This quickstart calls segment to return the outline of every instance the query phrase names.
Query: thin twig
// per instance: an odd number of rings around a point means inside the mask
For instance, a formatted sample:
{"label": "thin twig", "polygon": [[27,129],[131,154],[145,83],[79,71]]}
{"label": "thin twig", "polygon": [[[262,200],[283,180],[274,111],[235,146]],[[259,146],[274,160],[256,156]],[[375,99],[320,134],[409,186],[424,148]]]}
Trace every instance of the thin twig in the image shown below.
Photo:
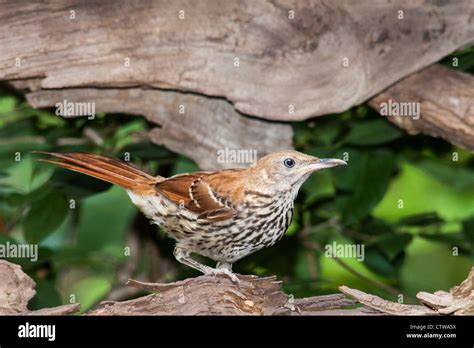
{"label": "thin twig", "polygon": [[83,135],[88,139],[94,144],[97,146],[101,146],[104,144],[104,140],[100,133],[98,132],[94,129],[90,127],[85,127],[83,131]]}

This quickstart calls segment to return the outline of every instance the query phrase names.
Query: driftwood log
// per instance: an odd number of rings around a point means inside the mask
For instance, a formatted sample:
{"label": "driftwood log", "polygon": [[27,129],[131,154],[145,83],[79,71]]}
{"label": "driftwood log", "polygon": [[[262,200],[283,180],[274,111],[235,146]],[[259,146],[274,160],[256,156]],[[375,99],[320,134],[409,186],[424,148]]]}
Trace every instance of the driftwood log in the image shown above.
{"label": "driftwood log", "polygon": [[[338,1],[307,0],[303,1],[247,1],[231,2],[208,0],[197,3],[190,1],[163,1],[117,2],[74,1],[34,3],[7,1],[0,6],[0,80],[7,81],[24,92],[33,107],[52,107],[62,100],[96,102],[96,111],[110,111],[142,115],[158,125],[149,135],[153,141],[190,157],[205,169],[229,166],[216,161],[216,151],[223,148],[256,149],[259,156],[278,149],[291,147],[291,128],[286,125],[250,118],[244,114],[272,120],[291,121],[342,111],[376,96],[372,101],[376,108],[380,101],[391,96],[400,97],[400,90],[414,92],[409,96],[403,93],[403,98],[422,98],[422,122],[389,118],[411,133],[420,132],[440,137],[473,150],[472,95],[462,87],[472,87],[469,77],[445,71],[440,76],[426,70],[407,82],[402,79],[430,65],[456,50],[474,43],[474,3],[469,0],[392,2],[388,0]],[[439,98],[440,91],[446,88],[459,104],[448,98]],[[428,79],[434,88],[425,88]],[[184,114],[177,111],[184,106]],[[446,86],[447,79],[453,87]]]}
{"label": "driftwood log", "polygon": [[379,113],[382,104],[391,101],[397,103],[420,103],[420,118],[392,115],[386,118],[395,124],[412,134],[420,133],[443,138],[452,143],[474,151],[474,76],[436,64],[408,77],[371,99],[368,104]]}
{"label": "driftwood log", "polygon": [[[341,111],[360,103],[404,77],[439,60],[455,50],[474,42],[474,4],[471,0],[447,1],[409,1],[401,3],[386,0],[340,1],[245,1],[233,2],[214,0],[196,2],[184,1],[147,1],[118,3],[111,1],[75,1],[35,3],[8,1],[1,6],[2,57],[0,63],[0,78],[7,80],[41,78],[41,88],[48,89],[94,86],[111,88],[137,86],[185,91],[226,98],[241,112],[270,119],[293,120]],[[294,114],[289,114],[288,105],[295,105]]]}
{"label": "driftwood log", "polygon": [[35,288],[36,284],[29,276],[22,271],[21,267],[17,265],[0,259],[0,315],[65,315],[78,312],[80,308],[80,304],[70,304],[62,306],[31,311],[27,307],[29,301],[33,298],[36,293]]}
{"label": "driftwood log", "polygon": [[[127,286],[155,292],[154,293],[126,301],[104,301],[96,308],[89,311],[86,315],[244,315],[418,315],[437,315],[441,314],[474,315],[474,266],[467,279],[458,286],[454,287],[448,292],[439,291],[432,294],[421,292],[416,296],[422,301],[422,305],[412,305],[396,303],[344,286],[339,287],[342,293],[296,299],[281,290],[282,283],[274,277],[261,278],[249,275],[239,275],[240,285],[235,284],[226,276],[202,276],[165,284],[147,283],[129,279]],[[80,304],[71,304],[58,307],[31,311],[27,307],[28,302],[35,294],[35,282],[22,271],[19,266],[0,259],[0,315],[66,315],[80,311]]]}

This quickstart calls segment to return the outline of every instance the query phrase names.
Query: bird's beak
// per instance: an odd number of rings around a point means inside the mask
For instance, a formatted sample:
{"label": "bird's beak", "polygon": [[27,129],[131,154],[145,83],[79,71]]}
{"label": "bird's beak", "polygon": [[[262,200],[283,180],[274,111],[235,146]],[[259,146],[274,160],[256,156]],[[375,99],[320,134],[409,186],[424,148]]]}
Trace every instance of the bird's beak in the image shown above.
{"label": "bird's beak", "polygon": [[341,165],[346,165],[348,164],[344,161],[339,159],[327,158],[320,158],[315,160],[312,164],[311,162],[310,167],[311,171],[317,171],[322,169],[329,168]]}

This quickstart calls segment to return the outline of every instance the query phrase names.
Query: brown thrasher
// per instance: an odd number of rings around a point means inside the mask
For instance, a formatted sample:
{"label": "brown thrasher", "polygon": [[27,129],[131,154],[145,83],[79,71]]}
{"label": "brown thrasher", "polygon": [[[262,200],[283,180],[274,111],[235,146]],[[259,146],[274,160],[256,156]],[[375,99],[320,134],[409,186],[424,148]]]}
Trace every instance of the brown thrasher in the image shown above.
{"label": "brown thrasher", "polygon": [[[256,251],[274,244],[281,238],[291,222],[293,211],[293,203],[299,189],[310,174],[321,169],[342,165],[347,163],[338,159],[321,159],[294,151],[282,151],[272,153],[262,158],[250,167],[243,169],[229,169],[212,172],[196,172],[180,174],[167,178],[159,176],[154,177],[120,160],[94,154],[76,153],[45,153],[56,159],[42,160],[124,187],[133,203],[154,223],[165,229],[170,236],[177,241],[173,256],[180,262],[207,274],[225,273],[237,282],[237,278],[232,272],[232,263]],[[203,265],[190,257],[191,253],[201,254],[218,262],[216,268]]]}

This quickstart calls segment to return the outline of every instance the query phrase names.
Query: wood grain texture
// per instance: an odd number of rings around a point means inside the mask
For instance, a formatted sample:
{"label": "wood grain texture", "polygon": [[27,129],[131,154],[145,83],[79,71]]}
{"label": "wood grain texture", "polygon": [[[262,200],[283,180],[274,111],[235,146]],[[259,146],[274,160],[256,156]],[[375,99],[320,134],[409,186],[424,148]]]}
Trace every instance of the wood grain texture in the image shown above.
{"label": "wood grain texture", "polygon": [[28,302],[35,296],[36,292],[35,288],[36,284],[28,275],[23,272],[22,267],[4,260],[0,260],[0,315],[64,315],[78,312],[80,308],[80,304],[72,304],[32,311],[27,308]]}
{"label": "wood grain texture", "polygon": [[369,307],[380,311],[388,314],[397,315],[414,315],[418,316],[427,315],[434,315],[438,313],[433,310],[423,305],[411,305],[394,302],[385,300],[375,295],[365,293],[361,291],[356,289],[352,289],[346,286],[342,286],[338,289],[343,293],[354,298],[359,302]]}
{"label": "wood grain texture", "polygon": [[449,142],[474,151],[474,76],[460,71],[436,64],[406,78],[370,100],[369,105],[380,113],[382,103],[386,103],[390,100],[397,103],[420,103],[420,118],[404,116],[387,116],[386,118],[397,126],[406,130],[411,134],[416,134],[420,133],[443,138]]}
{"label": "wood grain texture", "polygon": [[[106,316],[125,315],[270,315],[437,315],[474,315],[474,266],[467,277],[461,284],[450,289],[450,292],[438,291],[433,294],[419,292],[416,297],[421,300],[422,305],[411,305],[388,301],[377,296],[344,286],[339,287],[341,293],[303,298],[294,298],[282,291],[282,283],[273,276],[263,278],[251,275],[239,275],[240,286],[235,284],[225,275],[205,275],[169,283],[152,283],[129,279],[126,284],[131,288],[158,292],[125,301],[103,301],[100,305],[86,313],[86,315]],[[27,309],[28,302],[35,294],[35,282],[17,265],[0,259],[0,315],[67,315],[79,311],[80,307],[79,303],[31,311]]]}
{"label": "wood grain texture", "polygon": [[343,294],[338,294],[310,297],[303,299],[294,299],[283,292],[281,288],[282,282],[273,277],[261,278],[249,275],[239,275],[240,286],[236,286],[228,277],[203,275],[198,277],[172,283],[160,284],[139,282],[135,280],[129,280],[127,285],[146,290],[159,291],[159,293],[149,295],[128,301],[120,302],[107,301],[102,303],[100,308],[90,311],[87,315],[228,315],[341,315],[354,310],[357,314],[376,315],[381,313],[367,308],[345,309],[343,308],[355,305],[355,301],[345,298]]}
{"label": "wood grain texture", "polygon": [[[43,90],[76,87],[99,87],[103,88],[132,87],[170,89],[223,97],[233,103],[236,109],[247,114],[277,120],[295,120],[342,111],[360,103],[404,77],[429,65],[457,49],[474,42],[474,2],[469,0],[447,1],[415,1],[392,2],[388,0],[338,1],[307,0],[247,1],[232,2],[219,0],[193,1],[185,0],[167,1],[114,2],[110,1],[74,1],[34,3],[5,1],[0,8],[0,80],[39,79]],[[117,111],[124,100],[115,101]],[[294,113],[289,113],[289,105],[294,105]],[[295,11],[293,20],[289,11]],[[72,10],[76,19],[71,19]],[[235,66],[236,57],[240,65]]]}

